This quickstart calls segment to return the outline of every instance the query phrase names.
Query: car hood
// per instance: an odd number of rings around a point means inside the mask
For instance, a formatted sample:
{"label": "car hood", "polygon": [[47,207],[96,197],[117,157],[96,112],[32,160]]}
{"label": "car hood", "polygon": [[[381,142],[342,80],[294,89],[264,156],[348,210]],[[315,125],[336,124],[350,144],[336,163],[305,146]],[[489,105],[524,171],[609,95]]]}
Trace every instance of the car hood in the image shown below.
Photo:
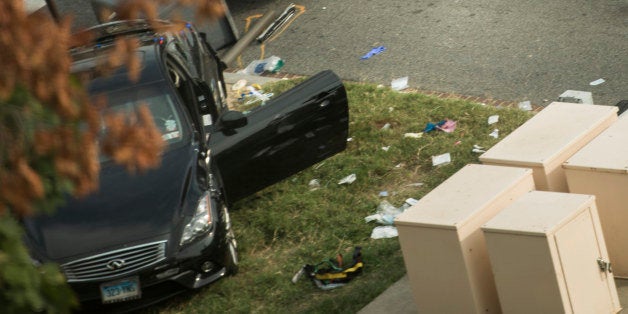
{"label": "car hood", "polygon": [[28,243],[45,258],[59,261],[72,257],[90,255],[147,239],[159,237],[166,238],[176,227],[181,225],[182,209],[191,186],[196,184],[194,168],[195,152],[189,145],[166,153],[162,156],[161,167],[141,173],[130,173],[122,167],[111,162],[103,162],[100,177],[100,186],[98,191],[83,198],[70,198],[50,216],[45,214],[25,220]]}

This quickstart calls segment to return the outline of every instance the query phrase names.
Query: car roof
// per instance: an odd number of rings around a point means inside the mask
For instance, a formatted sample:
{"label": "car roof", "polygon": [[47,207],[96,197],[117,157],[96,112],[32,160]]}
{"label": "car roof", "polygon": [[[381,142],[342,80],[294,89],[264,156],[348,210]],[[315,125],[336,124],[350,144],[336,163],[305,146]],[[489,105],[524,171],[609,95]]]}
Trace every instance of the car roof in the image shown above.
{"label": "car roof", "polygon": [[[70,50],[73,60],[71,72],[85,74],[89,77],[89,91],[100,91],[115,90],[135,85],[141,85],[155,83],[166,79],[161,64],[161,51],[172,37],[165,33],[157,33],[146,20],[134,20],[132,21],[116,21],[99,25],[88,29],[96,39],[88,45],[74,47]],[[138,39],[139,45],[135,52],[140,61],[141,67],[138,81],[132,81],[129,77],[127,68],[123,66],[106,73],[100,70],[107,53],[113,48],[117,36],[131,36]],[[159,21],[162,25],[167,26],[167,22]]]}

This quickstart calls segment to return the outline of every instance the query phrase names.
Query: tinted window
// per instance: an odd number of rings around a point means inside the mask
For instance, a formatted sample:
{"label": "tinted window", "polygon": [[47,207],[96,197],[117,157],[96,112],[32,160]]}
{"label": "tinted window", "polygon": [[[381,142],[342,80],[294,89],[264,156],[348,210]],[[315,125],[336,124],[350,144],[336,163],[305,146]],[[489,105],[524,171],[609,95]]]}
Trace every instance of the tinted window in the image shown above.
{"label": "tinted window", "polygon": [[157,84],[154,86],[141,86],[108,92],[105,95],[107,101],[108,109],[119,112],[132,114],[141,105],[146,105],[151,113],[155,124],[162,134],[162,138],[172,146],[186,141],[189,136],[190,131],[187,122],[182,114],[177,108],[172,95],[167,93],[169,88],[161,84]]}

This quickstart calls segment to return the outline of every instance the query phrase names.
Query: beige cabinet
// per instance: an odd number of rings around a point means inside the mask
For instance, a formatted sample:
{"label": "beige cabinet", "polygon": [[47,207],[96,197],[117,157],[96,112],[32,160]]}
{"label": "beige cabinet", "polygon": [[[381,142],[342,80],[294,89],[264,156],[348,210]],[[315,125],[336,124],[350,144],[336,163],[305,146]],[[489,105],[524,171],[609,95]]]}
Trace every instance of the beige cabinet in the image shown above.
{"label": "beige cabinet", "polygon": [[483,154],[479,158],[483,164],[501,165],[532,168],[534,172],[535,185],[538,190],[568,192],[567,185],[562,166],[563,162],[617,120],[617,106],[599,106],[595,105],[553,102]]}
{"label": "beige cabinet", "polygon": [[550,192],[533,191],[516,200],[482,227],[485,237],[503,312],[511,314],[548,313],[617,313],[620,309],[614,278],[607,268],[608,257],[600,225],[594,196],[588,195]]}
{"label": "beige cabinet", "polygon": [[619,120],[575,154],[563,164],[570,192],[595,195],[601,223],[615,277],[628,278],[628,116],[622,116]]}
{"label": "beige cabinet", "polygon": [[501,312],[483,234],[480,227],[516,198],[534,189],[534,184],[531,169],[471,164],[461,169],[418,201],[395,219],[402,251],[414,298],[420,313],[497,313]]}

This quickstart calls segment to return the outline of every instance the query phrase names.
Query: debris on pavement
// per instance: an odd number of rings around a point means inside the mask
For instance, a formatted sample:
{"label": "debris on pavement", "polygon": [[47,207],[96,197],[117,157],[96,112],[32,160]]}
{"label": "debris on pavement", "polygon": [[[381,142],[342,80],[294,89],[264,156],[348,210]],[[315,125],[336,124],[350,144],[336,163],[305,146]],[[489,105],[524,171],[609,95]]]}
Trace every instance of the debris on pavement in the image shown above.
{"label": "debris on pavement", "polygon": [[256,39],[260,44],[270,39],[277,31],[290,24],[292,19],[296,17],[296,5],[291,3],[276,19],[276,20],[271,23],[261,34],[256,37]]}
{"label": "debris on pavement", "polygon": [[518,103],[518,108],[525,111],[531,111],[532,109],[531,102],[529,101],[525,101]]}
{"label": "debris on pavement", "polygon": [[435,156],[432,156],[432,160],[433,166],[437,166],[447,164],[451,162],[451,157],[450,153],[446,153],[444,154],[439,155]]}
{"label": "debris on pavement", "polygon": [[403,77],[392,80],[391,85],[392,90],[401,91],[409,87],[408,84],[409,77],[405,76],[407,77]]}
{"label": "debris on pavement", "polygon": [[587,91],[568,90],[564,92],[558,97],[558,101],[563,102],[571,103],[590,104],[594,104],[593,102],[592,93]]}
{"label": "debris on pavement", "polygon": [[488,117],[488,125],[491,125],[497,123],[499,120],[499,115],[493,115]]}
{"label": "debris on pavement", "polygon": [[231,89],[234,91],[238,91],[246,86],[248,82],[244,79],[241,79],[236,82],[236,83],[232,85]]}
{"label": "debris on pavement", "polygon": [[595,80],[591,82],[590,83],[591,86],[596,86],[601,84],[605,82],[606,81],[602,78]]}
{"label": "debris on pavement", "polygon": [[266,72],[277,73],[284,65],[284,61],[280,57],[274,56],[265,59],[252,61],[248,66],[239,72],[251,75],[260,75]]}
{"label": "debris on pavement", "polygon": [[375,55],[377,55],[382,53],[387,50],[385,46],[379,46],[372,49],[368,53],[364,55],[359,59],[364,60],[365,60],[369,59]]}
{"label": "debris on pavement", "polygon": [[317,287],[323,290],[331,290],[345,285],[362,272],[364,265],[361,252],[361,247],[357,246],[354,250],[351,262],[347,264],[345,264],[342,254],[338,254],[335,258],[329,258],[317,264],[305,264],[291,279],[292,283],[296,284],[301,277],[305,275],[313,281]]}
{"label": "debris on pavement", "polygon": [[354,182],[357,179],[356,174],[349,174],[351,175],[347,176],[339,181],[338,183],[339,185],[346,184],[350,184]]}

